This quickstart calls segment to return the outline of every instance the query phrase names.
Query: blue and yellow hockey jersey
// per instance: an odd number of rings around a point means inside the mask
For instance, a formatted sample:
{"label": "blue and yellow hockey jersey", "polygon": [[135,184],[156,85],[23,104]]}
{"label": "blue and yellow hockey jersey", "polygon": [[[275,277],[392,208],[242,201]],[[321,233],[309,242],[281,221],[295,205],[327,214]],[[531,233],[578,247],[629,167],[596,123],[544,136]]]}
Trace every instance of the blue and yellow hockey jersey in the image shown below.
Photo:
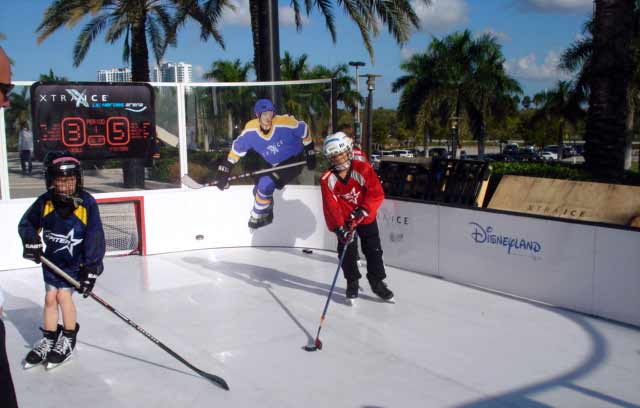
{"label": "blue and yellow hockey jersey", "polygon": [[287,115],[276,115],[273,119],[270,131],[266,134],[262,132],[257,118],[252,120],[247,123],[243,131],[233,143],[228,159],[231,163],[235,163],[245,156],[248,151],[252,149],[273,166],[302,153],[304,146],[309,145],[312,141],[306,122],[296,120],[295,117]]}
{"label": "blue and yellow hockey jersey", "polygon": [[[102,265],[106,249],[103,227],[96,201],[89,193],[82,191],[80,196],[82,202],[69,217],[64,218],[55,211],[52,194],[48,191],[37,198],[21,219],[17,230],[23,241],[36,236],[42,231],[45,247],[44,256],[70,275],[76,279],[81,265]],[[64,281],[43,265],[44,278],[47,283],[56,284],[57,287],[70,287]]]}

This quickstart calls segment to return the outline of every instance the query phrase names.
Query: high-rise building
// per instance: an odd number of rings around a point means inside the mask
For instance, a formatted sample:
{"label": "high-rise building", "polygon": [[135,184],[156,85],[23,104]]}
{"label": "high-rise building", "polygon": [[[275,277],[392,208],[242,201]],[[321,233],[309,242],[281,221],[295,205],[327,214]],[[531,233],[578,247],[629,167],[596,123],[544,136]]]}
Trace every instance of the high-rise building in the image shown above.
{"label": "high-rise building", "polygon": [[132,76],[130,68],[113,68],[111,69],[105,69],[97,71],[97,82],[128,82],[132,81]]}
{"label": "high-rise building", "polygon": [[192,65],[187,63],[181,62],[176,63],[172,62],[165,62],[160,67],[156,66],[153,70],[152,77],[152,81],[159,82],[181,82],[183,83],[192,82]]}

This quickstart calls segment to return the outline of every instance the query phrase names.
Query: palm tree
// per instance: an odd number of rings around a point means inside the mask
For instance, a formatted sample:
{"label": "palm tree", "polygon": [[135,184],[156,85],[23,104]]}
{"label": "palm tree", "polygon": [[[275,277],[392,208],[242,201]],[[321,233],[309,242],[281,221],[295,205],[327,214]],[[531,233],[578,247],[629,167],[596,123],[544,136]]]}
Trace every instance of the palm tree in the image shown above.
{"label": "palm tree", "polygon": [[40,74],[39,79],[39,81],[52,83],[61,82],[67,82],[68,78],[64,76],[59,76],[55,75],[51,67],[49,71],[47,74]]}
{"label": "palm tree", "polygon": [[[382,0],[338,1],[334,3],[328,0],[311,2],[310,0],[305,0],[304,4],[306,15],[310,14],[313,6],[317,7],[324,19],[326,26],[330,33],[333,42],[336,43],[337,39],[334,16],[334,9],[339,8],[357,25],[363,41],[372,61],[374,60],[374,52],[371,37],[378,35],[380,30],[379,22],[386,26],[389,32],[399,45],[404,45],[408,40],[412,29],[419,28],[419,20],[410,1],[406,0]],[[264,48],[267,42],[263,35],[264,30],[260,26],[260,15],[266,13],[268,8],[274,6],[269,1],[261,0],[249,0],[254,51],[254,65],[258,81],[264,81],[264,65],[268,62],[264,53]],[[301,8],[299,0],[292,0],[291,4],[295,14],[296,28],[300,31],[302,27]],[[432,0],[418,0],[424,4],[429,6]]]}
{"label": "palm tree", "polygon": [[[593,79],[593,35],[595,25],[593,15],[584,25],[583,29],[584,37],[573,42],[562,54],[559,67],[567,72],[575,73],[575,86],[576,98],[588,102],[590,91],[590,85]],[[631,51],[633,62],[633,69],[627,97],[628,107],[626,121],[626,133],[624,147],[624,170],[632,167],[632,137],[634,129],[636,112],[639,108],[636,99],[631,96],[640,91],[640,8],[636,7],[634,11],[634,24]]]}
{"label": "palm tree", "polygon": [[53,33],[63,26],[73,27],[86,16],[91,16],[90,21],[85,25],[77,39],[73,51],[74,66],[79,66],[85,57],[91,45],[101,32],[105,31],[105,41],[113,45],[123,37],[123,61],[131,63],[132,81],[149,81],[149,44],[153,51],[156,61],[160,61],[168,46],[176,44],[176,32],[190,17],[200,25],[201,31],[200,38],[205,41],[212,36],[224,49],[224,42],[217,28],[217,23],[224,7],[231,7],[228,0],[206,0],[202,4],[197,0],[56,0],[46,9],[43,20],[37,28],[38,36],[37,40],[40,44]]}
{"label": "palm tree", "polygon": [[[232,88],[215,89],[215,93],[222,92],[219,99],[224,101],[227,114],[227,123],[228,137],[229,141],[233,140],[234,123],[243,123],[252,116],[249,115],[252,99],[255,99],[255,92],[251,89],[247,87],[236,87]],[[218,60],[212,63],[210,70],[203,75],[206,79],[213,79],[222,82],[244,82],[248,81],[249,74],[253,67],[250,63],[241,63],[240,58],[233,61],[225,60]]]}
{"label": "palm tree", "polygon": [[563,152],[562,147],[564,143],[564,134],[568,127],[572,127],[574,130],[579,120],[584,118],[585,114],[580,105],[582,101],[579,97],[580,95],[573,87],[572,83],[565,81],[558,81],[556,85],[553,89],[536,94],[538,100],[541,101],[539,110],[533,116],[531,121],[534,125],[543,120],[548,122],[553,121],[558,122],[558,133],[557,137],[558,153],[558,160],[562,159]]}
{"label": "palm tree", "polygon": [[[495,37],[487,34],[474,40],[469,30],[448,35],[442,40],[434,39],[424,54],[416,54],[400,66],[407,74],[397,79],[392,85],[392,92],[402,91],[398,107],[399,115],[411,126],[415,124],[418,117],[424,120],[432,118],[434,113],[450,118],[465,119],[471,132],[478,143],[478,153],[481,158],[484,152],[485,127],[489,117],[500,118],[505,116],[514,109],[514,95],[521,93],[520,85],[505,73],[504,66],[504,57]],[[427,124],[418,122],[418,127],[423,129]]]}
{"label": "palm tree", "polygon": [[593,49],[591,63],[589,69],[590,79],[589,107],[586,128],[585,158],[587,166],[597,175],[609,178],[621,175],[624,169],[625,159],[624,155],[625,141],[628,136],[629,85],[633,74],[633,64],[631,45],[637,20],[634,16],[635,6],[632,0],[595,0],[595,10],[593,30]]}

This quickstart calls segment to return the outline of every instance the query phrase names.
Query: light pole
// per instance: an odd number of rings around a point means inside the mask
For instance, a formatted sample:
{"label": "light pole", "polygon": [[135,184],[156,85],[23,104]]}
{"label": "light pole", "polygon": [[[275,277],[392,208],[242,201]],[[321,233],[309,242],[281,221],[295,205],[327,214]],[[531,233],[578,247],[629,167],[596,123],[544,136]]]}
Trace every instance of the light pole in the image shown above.
{"label": "light pole", "polygon": [[356,80],[356,90],[358,95],[358,99],[356,101],[356,111],[355,126],[356,140],[356,144],[361,144],[361,140],[362,134],[361,130],[360,113],[360,109],[359,96],[360,98],[359,89],[359,81],[358,68],[365,66],[365,63],[361,61],[349,61],[348,65],[355,67],[356,72],[355,76]]}
{"label": "light pole", "polygon": [[382,76],[375,74],[367,74],[361,76],[367,78],[368,97],[367,98],[367,131],[364,139],[362,143],[362,147],[364,150],[366,155],[369,157],[371,153],[372,142],[373,120],[373,92],[375,89],[375,78]]}

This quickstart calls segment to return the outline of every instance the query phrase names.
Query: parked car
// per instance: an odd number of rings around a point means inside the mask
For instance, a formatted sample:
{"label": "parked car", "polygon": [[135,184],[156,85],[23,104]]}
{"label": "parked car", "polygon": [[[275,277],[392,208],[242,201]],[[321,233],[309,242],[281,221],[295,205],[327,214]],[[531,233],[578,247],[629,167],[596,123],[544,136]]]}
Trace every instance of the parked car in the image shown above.
{"label": "parked car", "polygon": [[544,161],[548,161],[557,160],[558,158],[558,154],[551,151],[545,150],[540,153],[540,155]]}
{"label": "parked car", "polygon": [[519,149],[519,145],[516,143],[509,143],[511,144],[507,144],[503,150],[503,154],[512,154],[517,153]]}
{"label": "parked car", "polygon": [[413,152],[412,154],[409,150],[405,150],[399,149],[401,150],[394,150],[393,153],[396,157],[403,157],[410,158],[414,157]]}
{"label": "parked car", "polygon": [[393,151],[389,150],[382,150],[380,151],[380,155],[381,157],[390,156],[394,156],[394,155]]}
{"label": "parked car", "polygon": [[434,157],[438,157],[445,158],[448,156],[448,152],[446,148],[440,147],[429,148],[428,156],[433,158]]}

